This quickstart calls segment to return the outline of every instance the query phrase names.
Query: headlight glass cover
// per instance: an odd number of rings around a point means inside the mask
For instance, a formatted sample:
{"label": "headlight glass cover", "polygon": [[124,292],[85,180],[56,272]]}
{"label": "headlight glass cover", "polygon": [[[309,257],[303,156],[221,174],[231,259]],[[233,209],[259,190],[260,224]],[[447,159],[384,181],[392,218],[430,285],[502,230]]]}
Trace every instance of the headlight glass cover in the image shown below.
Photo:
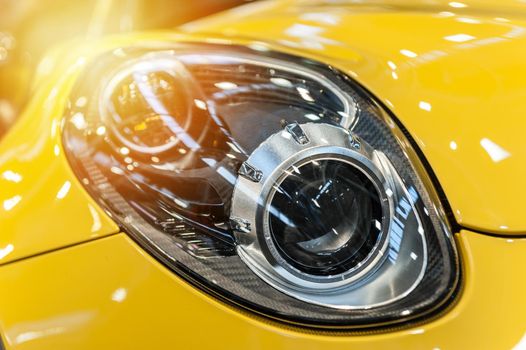
{"label": "headlight glass cover", "polygon": [[231,46],[178,43],[164,46],[118,49],[101,56],[89,66],[73,88],[64,119],[63,137],[66,153],[75,172],[90,193],[131,237],[175,272],[206,291],[222,299],[273,318],[306,325],[343,328],[385,326],[419,318],[442,309],[452,297],[460,282],[459,258],[438,197],[413,147],[393,118],[360,85],[336,69],[312,60],[275,52]]}

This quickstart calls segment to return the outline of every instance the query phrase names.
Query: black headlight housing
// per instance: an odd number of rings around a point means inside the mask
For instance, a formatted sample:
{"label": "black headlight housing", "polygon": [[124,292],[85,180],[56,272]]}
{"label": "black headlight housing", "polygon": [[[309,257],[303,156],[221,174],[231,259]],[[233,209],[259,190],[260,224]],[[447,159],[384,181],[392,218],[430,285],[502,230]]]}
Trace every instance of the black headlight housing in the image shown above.
{"label": "black headlight housing", "polygon": [[309,59],[257,48],[191,43],[170,44],[117,49],[100,56],[88,66],[73,89],[64,118],[63,139],[68,160],[90,194],[132,238],[180,276],[219,298],[276,319],[313,327],[352,329],[391,326],[430,315],[447,305],[460,283],[460,264],[453,237],[434,188],[411,143],[390,114],[364,89],[337,69]]}

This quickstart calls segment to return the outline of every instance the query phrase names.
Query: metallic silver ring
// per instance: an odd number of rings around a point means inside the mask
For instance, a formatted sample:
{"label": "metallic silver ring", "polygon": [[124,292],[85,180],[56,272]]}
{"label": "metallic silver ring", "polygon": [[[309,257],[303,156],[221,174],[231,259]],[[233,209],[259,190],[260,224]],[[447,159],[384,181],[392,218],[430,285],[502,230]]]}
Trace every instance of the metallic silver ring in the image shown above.
{"label": "metallic silver ring", "polygon": [[[258,147],[240,169],[240,176],[234,191],[232,211],[232,222],[237,229],[236,237],[240,246],[241,254],[249,265],[256,265],[259,271],[289,284],[291,288],[315,291],[326,290],[333,290],[357,281],[365,276],[381,263],[387,246],[389,230],[389,221],[392,205],[386,191],[389,185],[375,162],[374,154],[371,148],[351,135],[346,129],[326,124],[309,123],[304,125],[289,124],[283,131],[273,135]],[[269,213],[272,209],[271,204],[277,187],[285,179],[292,168],[299,167],[308,162],[326,159],[337,160],[351,165],[364,174],[374,185],[381,200],[383,217],[380,237],[369,255],[354,268],[340,274],[325,276],[314,275],[303,272],[292,266],[278,252],[272,239],[269,224]]]}
{"label": "metallic silver ring", "polygon": [[[290,124],[283,130],[272,135],[255,150],[240,168],[232,199],[231,224],[236,238],[238,255],[254,273],[276,289],[301,300],[328,307],[344,309],[356,309],[387,304],[405,296],[416,287],[424,274],[427,263],[427,249],[422,227],[418,216],[414,214],[413,197],[384,154],[377,151],[342,127],[320,123]],[[356,267],[335,275],[313,275],[297,269],[286,261],[276,248],[271,236],[269,221],[270,204],[279,184],[286,178],[290,169],[312,161],[330,159],[350,164],[362,172],[374,185],[381,201],[382,213],[381,233],[370,253]],[[397,259],[409,262],[405,265],[396,264]]]}

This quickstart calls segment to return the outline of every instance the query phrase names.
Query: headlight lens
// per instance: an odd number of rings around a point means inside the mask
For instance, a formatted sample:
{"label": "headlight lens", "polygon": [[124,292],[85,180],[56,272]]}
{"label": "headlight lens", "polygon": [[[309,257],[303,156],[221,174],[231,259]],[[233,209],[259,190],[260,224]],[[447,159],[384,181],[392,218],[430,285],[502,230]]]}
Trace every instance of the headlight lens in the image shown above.
{"label": "headlight lens", "polygon": [[65,118],[64,141],[68,159],[90,193],[131,236],[173,270],[216,296],[272,317],[314,326],[362,327],[394,324],[430,314],[445,304],[459,284],[459,262],[452,237],[432,185],[409,142],[391,118],[367,92],[341,72],[314,61],[273,52],[257,52],[247,48],[178,43],[172,47],[119,49],[94,61],[73,90]]}
{"label": "headlight lens", "polygon": [[[370,254],[380,238],[380,231],[377,226],[382,222],[382,209],[380,197],[371,180],[352,165],[342,160],[329,159],[311,160],[301,166],[289,169],[270,200],[269,205],[273,210],[269,212],[269,222],[270,236],[279,252],[289,264],[306,273],[325,276],[338,275],[354,268]],[[287,218],[282,214],[287,213]]]}

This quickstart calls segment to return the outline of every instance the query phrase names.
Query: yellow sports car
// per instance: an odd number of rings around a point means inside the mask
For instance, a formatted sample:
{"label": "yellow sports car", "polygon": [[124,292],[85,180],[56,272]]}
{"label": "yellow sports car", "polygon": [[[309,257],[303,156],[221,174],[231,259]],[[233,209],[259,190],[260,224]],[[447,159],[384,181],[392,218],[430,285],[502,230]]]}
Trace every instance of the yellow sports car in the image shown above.
{"label": "yellow sports car", "polygon": [[170,31],[138,32],[67,44],[52,50],[39,65],[30,102],[0,144],[0,338],[6,350],[111,349],[526,349],[526,219],[524,213],[526,166],[526,4],[522,1],[391,1],[285,0],[254,2]]}

